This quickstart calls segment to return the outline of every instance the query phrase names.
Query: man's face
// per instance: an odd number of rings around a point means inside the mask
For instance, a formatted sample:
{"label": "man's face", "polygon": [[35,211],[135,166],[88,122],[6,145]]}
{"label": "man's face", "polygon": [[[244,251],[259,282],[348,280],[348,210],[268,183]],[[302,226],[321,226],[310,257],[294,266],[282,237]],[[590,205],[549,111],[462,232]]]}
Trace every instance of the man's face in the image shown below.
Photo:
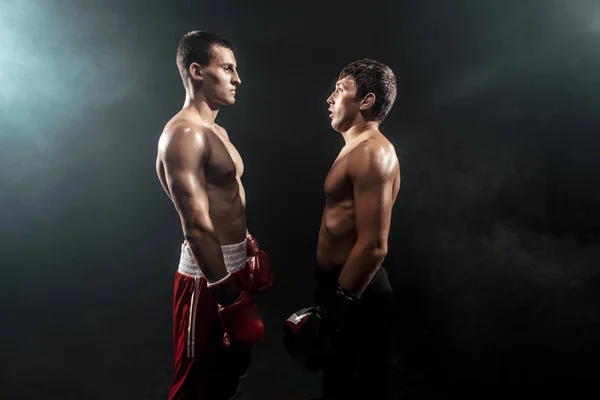
{"label": "man's face", "polygon": [[224,106],[235,104],[236,87],[241,83],[237,70],[237,66],[234,54],[230,49],[215,44],[212,48],[212,57],[208,65],[201,68],[203,80],[202,90],[208,102],[214,104]]}
{"label": "man's face", "polygon": [[336,86],[334,91],[327,100],[329,107],[330,117],[332,120],[331,124],[334,130],[341,132],[345,132],[351,127],[360,111],[360,99],[356,99],[356,86],[352,79],[344,78],[337,81]]}

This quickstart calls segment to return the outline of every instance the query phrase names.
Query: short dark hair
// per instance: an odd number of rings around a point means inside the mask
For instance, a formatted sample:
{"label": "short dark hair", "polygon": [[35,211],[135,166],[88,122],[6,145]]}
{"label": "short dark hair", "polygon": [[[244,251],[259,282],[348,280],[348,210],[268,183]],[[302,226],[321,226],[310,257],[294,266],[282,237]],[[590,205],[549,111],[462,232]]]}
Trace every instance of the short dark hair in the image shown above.
{"label": "short dark hair", "polygon": [[344,67],[339,76],[339,79],[348,78],[355,82],[357,98],[362,98],[369,93],[373,93],[376,99],[371,109],[374,119],[379,121],[383,121],[389,112],[394,103],[397,92],[397,87],[396,78],[392,70],[384,64],[370,59],[366,58],[352,62]]}
{"label": "short dark hair", "polygon": [[233,51],[235,50],[234,46],[225,38],[219,34],[200,30],[195,30],[185,34],[180,41],[177,51],[176,61],[179,71],[184,83],[188,80],[189,66],[194,62],[204,66],[208,65],[213,56],[212,51],[213,46],[218,45],[229,49]]}

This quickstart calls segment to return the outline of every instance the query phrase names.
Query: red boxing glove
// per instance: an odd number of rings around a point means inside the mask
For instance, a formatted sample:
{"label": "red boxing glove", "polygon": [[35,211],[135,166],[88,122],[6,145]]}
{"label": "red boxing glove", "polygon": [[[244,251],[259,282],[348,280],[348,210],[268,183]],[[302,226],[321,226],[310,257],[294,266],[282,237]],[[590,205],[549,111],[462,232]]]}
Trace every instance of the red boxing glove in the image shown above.
{"label": "red boxing glove", "polygon": [[242,281],[242,284],[246,290],[252,293],[262,293],[267,291],[272,288],[275,282],[275,275],[268,256],[265,251],[260,249],[256,240],[252,235],[247,235],[247,261],[245,267],[241,272],[240,276]]}
{"label": "red boxing glove", "polygon": [[[230,272],[227,277],[216,283],[209,284],[208,286],[219,305],[219,317],[222,327],[225,332],[223,338],[223,347],[230,347],[231,341],[235,341],[247,346],[253,346],[261,339],[264,334],[264,324],[260,315],[258,307],[248,292],[241,290],[236,279],[228,279],[233,276]],[[231,303],[225,299],[233,293],[238,292],[239,294]]]}

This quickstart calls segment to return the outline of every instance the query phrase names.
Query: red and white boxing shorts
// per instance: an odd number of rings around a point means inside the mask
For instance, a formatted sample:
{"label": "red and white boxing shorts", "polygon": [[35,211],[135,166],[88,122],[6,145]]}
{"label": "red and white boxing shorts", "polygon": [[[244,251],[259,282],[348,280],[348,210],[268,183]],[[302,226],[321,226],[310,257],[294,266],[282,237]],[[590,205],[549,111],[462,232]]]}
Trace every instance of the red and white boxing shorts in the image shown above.
{"label": "red and white boxing shorts", "polygon": [[[174,375],[168,400],[202,400],[206,399],[225,400],[231,399],[236,393],[240,376],[244,376],[246,370],[250,363],[250,349],[233,345],[227,349],[222,346],[223,331],[218,316],[218,306],[207,287],[207,281],[194,260],[186,243],[183,243],[179,266],[175,275],[173,311],[173,333],[175,358]],[[245,239],[242,243],[222,246],[223,255],[227,270],[233,273],[243,268],[246,262],[247,244]]]}

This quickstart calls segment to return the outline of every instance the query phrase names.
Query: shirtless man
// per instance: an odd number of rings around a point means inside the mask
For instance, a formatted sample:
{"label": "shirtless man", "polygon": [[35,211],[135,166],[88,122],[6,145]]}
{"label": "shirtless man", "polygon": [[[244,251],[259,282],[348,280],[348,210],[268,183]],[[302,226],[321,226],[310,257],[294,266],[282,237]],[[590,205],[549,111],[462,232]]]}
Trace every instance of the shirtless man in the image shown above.
{"label": "shirtless man", "polygon": [[245,212],[245,193],[241,180],[243,165],[240,155],[229,139],[227,132],[215,122],[219,108],[235,104],[236,89],[241,82],[237,69],[233,46],[218,34],[194,30],[182,37],[177,52],[177,64],[187,93],[183,107],[166,125],[159,140],[156,168],[159,179],[179,215],[184,237],[178,269],[175,274],[173,314],[173,325],[175,360],[174,376],[168,400],[220,400],[231,399],[236,393],[240,377],[244,376],[250,363],[251,347],[261,339],[265,329],[258,308],[249,293],[264,292],[272,286],[274,277],[266,255],[247,232]]}
{"label": "shirtless man", "polygon": [[312,372],[323,370],[323,399],[375,399],[382,400],[395,398],[392,319],[393,292],[382,264],[387,254],[392,211],[400,186],[400,166],[394,147],[379,130],[379,126],[393,105],[396,94],[396,79],[390,68],[375,61],[364,59],[349,64],[341,72],[334,91],[328,100],[332,128],[342,134],[345,142],[325,181],[326,202],[319,234],[316,258],[316,306],[300,310],[286,320],[284,342],[289,354]]}

